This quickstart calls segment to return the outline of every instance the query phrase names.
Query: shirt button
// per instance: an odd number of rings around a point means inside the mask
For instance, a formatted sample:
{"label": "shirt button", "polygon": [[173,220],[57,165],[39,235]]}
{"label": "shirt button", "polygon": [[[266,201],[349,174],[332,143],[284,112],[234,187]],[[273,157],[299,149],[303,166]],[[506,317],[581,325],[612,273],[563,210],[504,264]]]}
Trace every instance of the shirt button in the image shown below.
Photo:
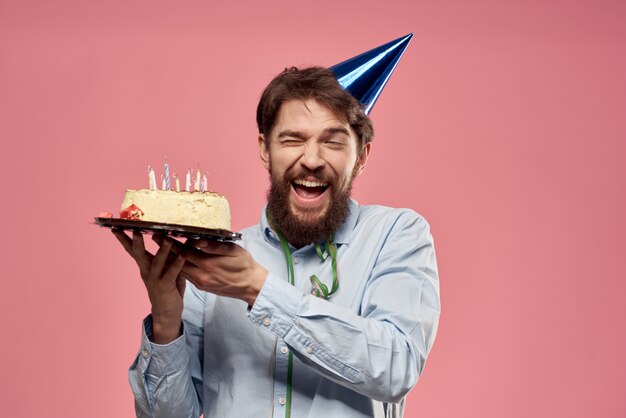
{"label": "shirt button", "polygon": [[294,256],[293,259],[294,264],[298,264],[300,262],[300,258],[298,256]]}
{"label": "shirt button", "polygon": [[282,346],[280,349],[280,352],[283,354],[287,354],[289,350],[288,349],[286,346]]}
{"label": "shirt button", "polygon": [[144,349],[142,352],[142,356],[145,358],[148,358],[149,357],[149,353],[148,351]]}
{"label": "shirt button", "polygon": [[313,350],[312,347],[308,346],[310,347],[306,347],[306,352],[310,354],[314,351]]}
{"label": "shirt button", "polygon": [[265,318],[263,321],[263,325],[268,326],[269,326],[271,322],[269,318]]}
{"label": "shirt button", "polygon": [[285,405],[286,403],[286,399],[281,397],[278,401],[280,405]]}

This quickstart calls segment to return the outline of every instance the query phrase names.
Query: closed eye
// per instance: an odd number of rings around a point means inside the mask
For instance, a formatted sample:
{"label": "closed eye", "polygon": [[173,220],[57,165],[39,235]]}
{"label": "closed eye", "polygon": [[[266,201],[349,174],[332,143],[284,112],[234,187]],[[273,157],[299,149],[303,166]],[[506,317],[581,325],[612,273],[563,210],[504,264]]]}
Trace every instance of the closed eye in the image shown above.
{"label": "closed eye", "polygon": [[284,145],[300,145],[304,143],[305,142],[304,140],[299,138],[295,138],[287,137],[288,138],[283,138],[279,140],[280,143]]}
{"label": "closed eye", "polygon": [[350,133],[346,128],[342,127],[332,127],[324,130],[324,134],[322,135],[321,139],[323,139],[324,143],[330,145],[334,147],[340,147],[347,144],[349,140]]}
{"label": "closed eye", "polygon": [[324,143],[329,146],[337,149],[341,148],[345,146],[347,142],[344,138],[338,137],[332,137],[334,138],[327,139]]}
{"label": "closed eye", "polygon": [[278,141],[282,144],[287,145],[298,145],[304,143],[306,140],[306,136],[302,132],[290,130],[286,130],[279,133],[277,137]]}

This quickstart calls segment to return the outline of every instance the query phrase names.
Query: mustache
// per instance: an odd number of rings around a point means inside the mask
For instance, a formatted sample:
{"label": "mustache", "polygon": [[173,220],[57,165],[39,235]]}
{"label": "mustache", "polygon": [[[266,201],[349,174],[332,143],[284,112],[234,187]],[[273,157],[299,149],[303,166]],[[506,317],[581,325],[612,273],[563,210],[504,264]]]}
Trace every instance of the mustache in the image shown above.
{"label": "mustache", "polygon": [[315,171],[304,168],[292,168],[287,170],[284,176],[285,182],[290,183],[294,180],[300,178],[314,179],[321,182],[325,182],[333,185],[337,177],[332,175],[327,175],[321,170],[315,170]]}

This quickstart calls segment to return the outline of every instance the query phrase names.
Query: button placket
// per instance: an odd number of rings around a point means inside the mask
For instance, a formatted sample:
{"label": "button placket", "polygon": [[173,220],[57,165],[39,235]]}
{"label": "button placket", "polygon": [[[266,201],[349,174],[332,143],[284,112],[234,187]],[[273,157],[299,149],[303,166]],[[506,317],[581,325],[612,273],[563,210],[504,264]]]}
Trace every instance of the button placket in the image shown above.
{"label": "button placket", "polygon": [[[276,408],[286,405],[287,387],[286,387],[288,368],[288,356],[284,354],[283,350],[288,349],[282,340],[278,339],[276,342],[276,354],[274,357],[274,370],[275,374],[274,381],[274,404]],[[280,413],[278,408],[274,411],[280,414],[285,412],[280,408]],[[281,399],[285,400],[285,403],[281,403]]]}
{"label": "button placket", "polygon": [[295,254],[292,255],[291,259],[293,264],[294,272],[294,285],[297,289],[298,288],[300,287],[301,281],[300,279],[303,260],[302,256],[297,254],[301,251],[297,250]]}

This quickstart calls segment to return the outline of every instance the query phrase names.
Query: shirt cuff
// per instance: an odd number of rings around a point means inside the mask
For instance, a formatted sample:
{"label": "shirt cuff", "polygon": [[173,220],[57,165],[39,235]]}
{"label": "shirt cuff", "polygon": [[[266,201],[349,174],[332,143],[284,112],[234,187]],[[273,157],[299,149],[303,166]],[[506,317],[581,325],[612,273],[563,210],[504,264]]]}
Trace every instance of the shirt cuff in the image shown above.
{"label": "shirt cuff", "polygon": [[264,284],[259,293],[253,306],[248,312],[249,319],[255,324],[267,329],[282,338],[286,335],[296,322],[298,313],[304,297],[303,293],[283,279],[274,275],[270,272],[267,277]]}
{"label": "shirt cuff", "polygon": [[151,375],[160,376],[168,375],[181,369],[188,364],[188,353],[186,349],[184,325],[183,324],[182,334],[175,340],[167,344],[156,344],[149,340],[152,335],[152,318],[150,315],[144,319],[143,325],[141,351],[139,355],[139,364],[140,368]]}

